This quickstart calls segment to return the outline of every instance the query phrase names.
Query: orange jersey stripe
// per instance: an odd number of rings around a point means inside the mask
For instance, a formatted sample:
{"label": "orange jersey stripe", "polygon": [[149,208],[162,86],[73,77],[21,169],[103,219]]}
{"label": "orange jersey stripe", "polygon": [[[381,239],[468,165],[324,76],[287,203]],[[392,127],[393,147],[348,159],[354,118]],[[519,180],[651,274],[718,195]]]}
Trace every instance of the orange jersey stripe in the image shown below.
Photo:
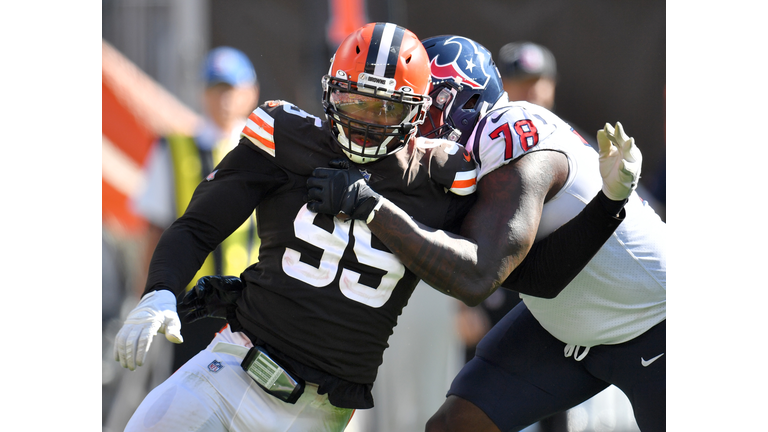
{"label": "orange jersey stripe", "polygon": [[263,145],[268,148],[273,150],[276,148],[275,147],[274,143],[270,141],[265,139],[254,132],[249,128],[246,126],[243,130],[243,134],[247,135],[249,137],[253,138],[257,140]]}
{"label": "orange jersey stripe", "polygon": [[274,135],[274,128],[268,124],[258,116],[257,116],[255,112],[253,112],[247,117],[257,125],[265,130],[268,134],[273,135]]}
{"label": "orange jersey stripe", "polygon": [[455,180],[452,184],[451,189],[459,189],[471,187],[475,185],[476,183],[476,178],[473,177],[473,178],[465,180]]}

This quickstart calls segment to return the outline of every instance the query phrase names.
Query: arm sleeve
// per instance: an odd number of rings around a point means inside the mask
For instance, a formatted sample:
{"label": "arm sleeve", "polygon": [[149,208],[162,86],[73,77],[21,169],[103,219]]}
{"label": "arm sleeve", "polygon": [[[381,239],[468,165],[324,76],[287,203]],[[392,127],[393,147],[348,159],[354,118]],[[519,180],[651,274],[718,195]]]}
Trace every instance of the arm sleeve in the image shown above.
{"label": "arm sleeve", "polygon": [[287,174],[259,153],[241,144],[231,151],[216,168],[212,179],[203,181],[198,185],[184,214],[173,223],[162,235],[152,257],[144,293],[165,288],[179,295],[191,280],[208,255],[249,217],[266,195],[288,181]]}
{"label": "arm sleeve", "polygon": [[555,298],[576,276],[585,267],[625,218],[626,212],[623,208],[624,202],[611,201],[600,191],[579,214],[545,238],[535,243],[524,259],[500,286],[527,295],[545,298]]}

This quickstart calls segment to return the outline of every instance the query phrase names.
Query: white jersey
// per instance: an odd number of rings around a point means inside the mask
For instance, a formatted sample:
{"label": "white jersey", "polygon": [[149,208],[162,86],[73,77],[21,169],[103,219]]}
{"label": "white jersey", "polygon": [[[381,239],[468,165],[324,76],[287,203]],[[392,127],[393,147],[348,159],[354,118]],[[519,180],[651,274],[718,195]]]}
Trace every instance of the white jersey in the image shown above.
{"label": "white jersey", "polygon": [[[527,307],[546,330],[564,343],[588,347],[604,344],[617,344],[631,340],[666,318],[666,225],[645,201],[633,193],[626,206],[626,218],[611,237],[590,262],[555,299],[546,299],[520,294]],[[478,180],[490,172],[529,152],[545,150],[557,151],[566,155],[569,163],[569,174],[565,185],[544,207],[536,240],[540,240],[577,215],[602,187],[597,151],[585,143],[571,127],[545,108],[525,102],[510,102],[486,114],[470,137],[466,147],[475,157],[479,166]]]}

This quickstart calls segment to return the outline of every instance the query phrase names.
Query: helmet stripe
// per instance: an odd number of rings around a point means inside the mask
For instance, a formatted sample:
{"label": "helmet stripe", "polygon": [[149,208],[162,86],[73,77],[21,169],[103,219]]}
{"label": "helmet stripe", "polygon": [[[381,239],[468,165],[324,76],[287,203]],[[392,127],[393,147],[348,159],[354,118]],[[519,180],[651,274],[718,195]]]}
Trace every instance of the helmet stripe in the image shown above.
{"label": "helmet stripe", "polygon": [[401,27],[391,23],[377,23],[374,28],[371,41],[371,45],[367,56],[365,72],[377,76],[390,78],[394,78],[401,45],[405,30]]}
{"label": "helmet stripe", "polygon": [[384,76],[390,78],[394,78],[396,69],[400,55],[401,46],[404,35],[405,29],[395,25],[392,37],[392,41],[390,45],[390,49],[387,50],[388,54],[386,72],[385,70]]}

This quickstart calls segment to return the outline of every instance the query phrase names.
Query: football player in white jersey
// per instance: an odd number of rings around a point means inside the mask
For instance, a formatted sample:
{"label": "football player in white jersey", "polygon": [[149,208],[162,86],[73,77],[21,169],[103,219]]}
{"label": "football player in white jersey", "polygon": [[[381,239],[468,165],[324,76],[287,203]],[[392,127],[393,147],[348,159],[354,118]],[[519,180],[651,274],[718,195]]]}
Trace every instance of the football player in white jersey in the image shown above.
{"label": "football player in white jersey", "polygon": [[[455,378],[444,404],[427,424],[427,431],[518,431],[548,416],[580,404],[613,384],[629,397],[639,427],[645,432],[665,430],[665,365],[666,271],[665,224],[636,192],[642,155],[619,123],[598,131],[599,155],[567,124],[546,109],[526,102],[508,101],[489,51],[477,42],[458,36],[439,36],[422,41],[430,57],[433,102],[427,122],[421,127],[421,135],[446,138],[463,143],[478,163],[478,200],[462,224],[461,237],[421,225],[383,198],[368,228],[409,268],[431,286],[475,306],[500,286],[519,292],[523,301],[489,332],[479,345],[475,356]],[[594,256],[585,256],[586,266],[552,265],[555,256],[569,257],[580,243],[596,241],[593,234],[611,223],[611,218],[622,221]],[[555,237],[568,246],[557,249],[531,248]],[[595,229],[577,234],[562,228],[577,221]]]}

